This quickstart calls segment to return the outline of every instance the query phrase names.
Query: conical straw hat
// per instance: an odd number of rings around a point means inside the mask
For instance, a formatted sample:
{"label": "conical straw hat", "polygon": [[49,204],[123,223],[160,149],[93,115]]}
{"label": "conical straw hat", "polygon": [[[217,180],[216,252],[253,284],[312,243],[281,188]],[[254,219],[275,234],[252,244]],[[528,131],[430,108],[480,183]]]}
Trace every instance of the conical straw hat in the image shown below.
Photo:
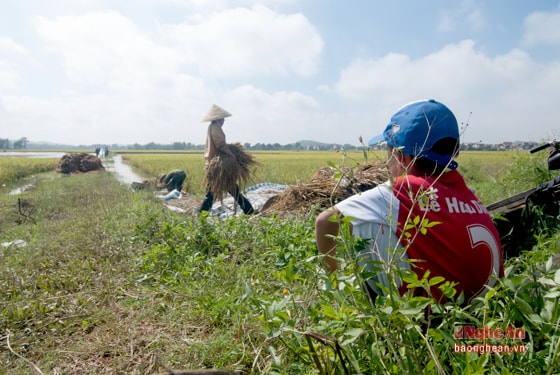
{"label": "conical straw hat", "polygon": [[202,122],[212,121],[227,118],[225,117],[233,116],[229,112],[218,106],[214,104],[212,106],[205,115],[202,120]]}

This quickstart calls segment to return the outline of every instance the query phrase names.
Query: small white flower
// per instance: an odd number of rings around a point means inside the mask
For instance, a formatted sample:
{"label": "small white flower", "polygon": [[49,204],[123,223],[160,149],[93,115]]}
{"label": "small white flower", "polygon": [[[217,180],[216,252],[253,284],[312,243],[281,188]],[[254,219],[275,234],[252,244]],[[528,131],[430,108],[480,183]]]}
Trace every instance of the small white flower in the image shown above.
{"label": "small white flower", "polygon": [[438,196],[437,191],[438,193],[438,189],[434,188],[435,187],[430,187],[426,192],[426,194],[430,200],[437,200]]}

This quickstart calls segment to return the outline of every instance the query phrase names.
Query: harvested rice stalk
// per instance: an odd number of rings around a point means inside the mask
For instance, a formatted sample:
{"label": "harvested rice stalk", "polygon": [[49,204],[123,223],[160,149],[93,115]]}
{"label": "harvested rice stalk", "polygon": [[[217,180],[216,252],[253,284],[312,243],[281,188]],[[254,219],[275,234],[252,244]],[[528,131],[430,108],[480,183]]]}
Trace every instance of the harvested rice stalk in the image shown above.
{"label": "harvested rice stalk", "polygon": [[237,183],[242,187],[246,186],[251,180],[253,169],[251,168],[262,165],[256,161],[252,155],[248,153],[240,143],[227,144],[230,151],[235,155],[235,160],[225,153],[220,152],[208,163],[207,168],[205,182],[207,187],[214,195],[216,199],[222,200],[228,192],[233,191]]}
{"label": "harvested rice stalk", "polygon": [[323,167],[316,172],[307,183],[303,183],[289,187],[274,199],[275,200],[262,211],[284,214],[307,214],[312,207],[323,209],[331,207],[332,205],[353,195],[370,189],[388,180],[389,176],[385,162],[377,161],[364,164],[354,168],[344,167],[342,178],[334,178],[334,170],[330,167]]}

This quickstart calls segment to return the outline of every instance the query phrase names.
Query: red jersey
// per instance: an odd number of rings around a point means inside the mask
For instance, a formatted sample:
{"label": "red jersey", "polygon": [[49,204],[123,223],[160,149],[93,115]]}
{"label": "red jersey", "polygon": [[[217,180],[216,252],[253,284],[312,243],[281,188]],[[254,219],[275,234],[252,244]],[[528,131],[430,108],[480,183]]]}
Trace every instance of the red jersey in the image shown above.
{"label": "red jersey", "polygon": [[[409,175],[395,178],[392,184],[387,183],[338,203],[335,207],[345,216],[351,217],[353,235],[369,240],[370,246],[359,254],[359,261],[366,267],[366,271],[371,271],[379,261],[386,262],[398,261],[402,268],[412,268],[420,279],[430,269],[430,277],[441,276],[447,281],[458,283],[455,287],[458,293],[465,292],[465,301],[484,294],[486,285],[494,286],[497,278],[503,276],[502,250],[497,230],[485,207],[466,185],[464,180],[457,171],[450,171],[440,175],[426,178]],[[375,284],[389,285],[388,278],[396,276],[385,274],[382,269],[367,283],[377,292],[381,292]],[[436,300],[442,301],[443,294],[436,285],[430,290]],[[397,284],[403,293],[407,288],[397,279]],[[406,260],[419,260],[410,263]]]}
{"label": "red jersey", "polygon": [[[412,267],[420,279],[428,269],[431,277],[442,276],[447,281],[457,282],[457,293],[464,292],[466,301],[482,293],[486,285],[493,286],[496,282],[496,278],[503,276],[503,265],[502,250],[497,230],[485,207],[467,186],[458,171],[450,171],[437,176],[425,178],[410,175],[396,178],[392,187],[399,204],[397,235],[400,239],[401,245],[407,249],[408,259],[418,259]],[[440,300],[443,293],[435,285],[431,291],[436,300]]]}

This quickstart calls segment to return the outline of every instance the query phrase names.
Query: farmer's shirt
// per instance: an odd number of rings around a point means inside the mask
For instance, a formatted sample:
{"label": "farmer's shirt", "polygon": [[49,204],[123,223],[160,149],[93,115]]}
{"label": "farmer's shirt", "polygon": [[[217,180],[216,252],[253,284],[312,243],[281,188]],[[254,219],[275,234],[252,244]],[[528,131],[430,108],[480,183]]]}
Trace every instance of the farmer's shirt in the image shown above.
{"label": "farmer's shirt", "polygon": [[[365,272],[372,272],[375,276],[368,280],[368,284],[379,294],[384,294],[377,284],[385,286],[396,285],[403,294],[408,286],[402,283],[398,275],[387,275],[387,271],[395,270],[387,265],[392,262],[402,268],[414,269],[420,280],[429,269],[431,278],[441,276],[447,281],[456,282],[457,295],[464,291],[466,302],[477,296],[482,296],[487,290],[486,285],[494,286],[497,278],[503,276],[502,250],[497,230],[485,207],[468,187],[458,171],[449,171],[441,175],[426,178],[408,175],[395,178],[391,186],[389,181],[361,194],[353,196],[337,204],[336,208],[346,217],[351,217],[353,234],[369,242],[359,253],[358,259]],[[445,299],[440,289],[435,284],[430,290],[433,297],[442,303]],[[395,278],[395,284],[389,283],[388,277]],[[419,295],[423,291],[414,291]]]}
{"label": "farmer's shirt", "polygon": [[211,123],[208,127],[205,148],[204,157],[207,165],[212,158],[218,154],[218,151],[222,151],[227,148],[226,137],[221,125],[217,123]]}

